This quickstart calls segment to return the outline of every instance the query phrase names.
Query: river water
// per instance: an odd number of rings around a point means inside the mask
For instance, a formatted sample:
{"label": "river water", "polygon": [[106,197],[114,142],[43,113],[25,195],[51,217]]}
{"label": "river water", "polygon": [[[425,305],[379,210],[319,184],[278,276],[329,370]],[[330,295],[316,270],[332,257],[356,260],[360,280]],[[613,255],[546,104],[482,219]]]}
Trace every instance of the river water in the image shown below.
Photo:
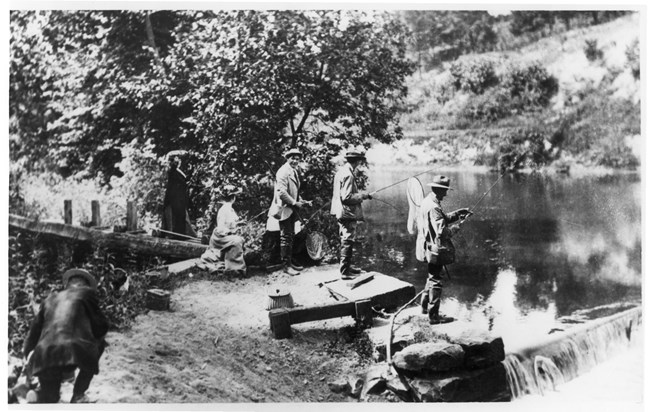
{"label": "river water", "polygon": [[[495,182],[493,189],[483,198],[454,240],[457,251],[457,262],[448,267],[449,275],[443,293],[442,311],[449,315],[484,326],[503,337],[507,350],[509,344],[519,345],[546,336],[557,324],[558,319],[580,310],[613,303],[641,301],[641,226],[642,186],[639,174],[592,175],[584,176],[528,174],[506,175],[497,182],[498,174],[479,170],[436,170],[435,174],[445,174],[451,178],[453,188],[443,202],[444,211],[449,212],[461,207],[472,207]],[[358,231],[363,240],[355,253],[355,261],[367,270],[376,270],[414,284],[418,291],[425,285],[427,264],[415,260],[414,247],[415,236],[408,233],[406,224],[409,205],[406,195],[406,181],[376,193],[376,199],[364,202],[366,221]],[[411,168],[382,166],[370,170],[368,190],[373,191],[427,170],[430,166]],[[432,172],[418,176],[427,193]]]}

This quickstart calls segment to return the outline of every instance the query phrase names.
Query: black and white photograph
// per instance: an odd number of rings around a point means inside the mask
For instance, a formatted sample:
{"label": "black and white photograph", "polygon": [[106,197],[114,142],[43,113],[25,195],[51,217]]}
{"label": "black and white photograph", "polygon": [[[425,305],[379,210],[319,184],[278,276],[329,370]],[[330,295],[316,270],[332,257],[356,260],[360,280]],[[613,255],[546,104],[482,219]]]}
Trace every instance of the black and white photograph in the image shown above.
{"label": "black and white photograph", "polygon": [[435,407],[466,406],[475,410],[644,410],[644,231],[647,106],[646,5],[637,4],[453,4],[416,3],[10,2],[8,7],[7,146],[5,185],[8,202],[6,289],[8,407],[12,409],[237,410],[390,407],[397,403],[439,403]]}

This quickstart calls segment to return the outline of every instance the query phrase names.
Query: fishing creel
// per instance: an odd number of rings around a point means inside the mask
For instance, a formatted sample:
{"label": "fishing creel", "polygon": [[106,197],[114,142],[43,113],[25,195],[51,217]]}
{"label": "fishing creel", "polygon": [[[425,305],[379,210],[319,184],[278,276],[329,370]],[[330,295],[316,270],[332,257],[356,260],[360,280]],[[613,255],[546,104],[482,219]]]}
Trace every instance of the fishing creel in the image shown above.
{"label": "fishing creel", "polygon": [[286,290],[276,289],[274,291],[268,294],[269,298],[267,306],[267,310],[282,308],[292,308],[294,305],[293,299],[290,292]]}

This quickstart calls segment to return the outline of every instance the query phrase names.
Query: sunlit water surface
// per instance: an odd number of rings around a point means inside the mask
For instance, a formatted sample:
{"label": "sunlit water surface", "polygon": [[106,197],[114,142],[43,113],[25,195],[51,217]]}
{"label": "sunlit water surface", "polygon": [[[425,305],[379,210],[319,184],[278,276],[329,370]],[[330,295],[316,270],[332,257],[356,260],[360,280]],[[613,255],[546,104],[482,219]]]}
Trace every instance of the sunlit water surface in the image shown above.
{"label": "sunlit water surface", "polygon": [[[442,310],[448,315],[486,327],[503,337],[507,347],[546,336],[560,318],[579,310],[617,302],[641,301],[641,182],[638,174],[574,177],[563,175],[546,176],[541,174],[507,175],[497,182],[498,174],[483,171],[438,170],[418,176],[424,187],[434,173],[443,173],[451,177],[452,189],[442,203],[447,212],[462,207],[472,207],[496,181],[495,186],[481,201],[454,240],[457,251],[457,262],[449,266],[443,296]],[[355,252],[356,262],[362,267],[391,275],[414,284],[419,291],[426,282],[426,264],[415,260],[414,247],[415,236],[408,233],[406,224],[409,205],[406,195],[406,181],[376,193],[375,200],[364,202],[365,223],[360,227],[359,234],[364,239]],[[430,168],[382,167],[370,169],[368,191],[375,191]]]}

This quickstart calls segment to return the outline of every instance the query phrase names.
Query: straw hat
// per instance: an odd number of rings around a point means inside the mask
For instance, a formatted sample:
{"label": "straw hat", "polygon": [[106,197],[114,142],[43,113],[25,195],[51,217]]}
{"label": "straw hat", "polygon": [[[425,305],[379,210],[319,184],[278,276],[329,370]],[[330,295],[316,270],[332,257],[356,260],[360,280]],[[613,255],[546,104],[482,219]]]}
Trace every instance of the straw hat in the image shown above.
{"label": "straw hat", "polygon": [[436,175],[431,182],[427,184],[429,187],[440,188],[448,190],[454,190],[450,188],[450,179],[446,176],[440,175]]}
{"label": "straw hat", "polygon": [[296,148],[292,148],[290,149],[284,153],[284,157],[287,158],[291,156],[297,155],[302,157],[302,154],[300,150]]}
{"label": "straw hat", "polygon": [[97,289],[97,279],[87,271],[82,269],[70,269],[62,275],[63,286],[67,289],[70,278],[75,277],[79,277],[84,278],[92,289]]}
{"label": "straw hat", "polygon": [[225,185],[222,189],[222,195],[225,197],[229,197],[234,195],[238,195],[242,193],[242,188],[239,187],[239,188],[233,185]]}
{"label": "straw hat", "polygon": [[366,159],[365,154],[358,150],[352,149],[346,152],[344,156],[347,159]]}

